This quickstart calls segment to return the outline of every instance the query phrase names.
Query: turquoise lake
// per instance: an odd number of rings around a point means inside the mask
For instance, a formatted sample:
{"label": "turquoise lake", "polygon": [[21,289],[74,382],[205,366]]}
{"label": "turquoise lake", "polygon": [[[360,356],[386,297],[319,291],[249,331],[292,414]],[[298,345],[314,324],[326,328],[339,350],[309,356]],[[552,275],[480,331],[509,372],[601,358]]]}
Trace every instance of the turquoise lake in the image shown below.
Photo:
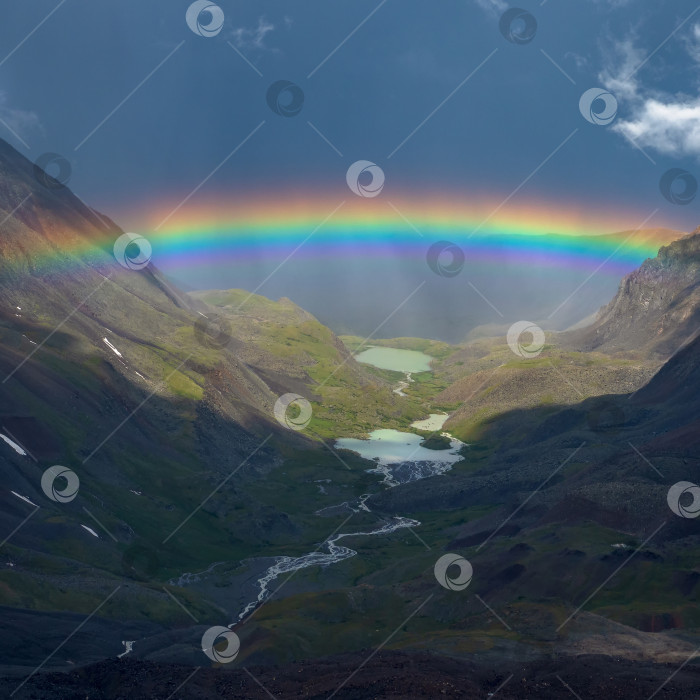
{"label": "turquoise lake", "polygon": [[379,368],[408,373],[430,371],[430,362],[432,358],[424,353],[417,351],[384,347],[372,346],[354,356],[358,362],[369,364]]}
{"label": "turquoise lake", "polygon": [[401,432],[391,429],[378,429],[370,433],[368,439],[343,438],[336,440],[336,447],[356,452],[366,459],[375,460],[381,465],[388,465],[400,463],[409,460],[413,462],[423,461],[430,462],[438,462],[444,464],[452,464],[461,460],[458,450],[462,445],[461,441],[453,440],[450,449],[438,451],[419,446],[423,438],[417,434]]}

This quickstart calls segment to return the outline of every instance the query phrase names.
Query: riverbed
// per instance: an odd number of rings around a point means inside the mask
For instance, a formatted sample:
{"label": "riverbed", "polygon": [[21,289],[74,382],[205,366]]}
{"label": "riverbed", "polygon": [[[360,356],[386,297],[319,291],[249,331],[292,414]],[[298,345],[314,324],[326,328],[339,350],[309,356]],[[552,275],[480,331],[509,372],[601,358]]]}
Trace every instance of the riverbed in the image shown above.
{"label": "riverbed", "polygon": [[[390,488],[421,479],[438,476],[450,470],[453,464],[463,459],[459,452],[464,443],[451,437],[449,450],[433,450],[421,446],[422,436],[390,429],[378,429],[370,433],[368,439],[343,438],[336,440],[336,448],[352,450],[364,458],[375,462],[376,466],[367,470],[382,477],[381,484]],[[406,517],[396,516],[388,520],[380,521],[378,527],[367,531],[340,533],[332,536],[326,540],[314,551],[299,557],[278,556],[257,580],[257,596],[244,607],[238,618],[242,621],[270,596],[269,585],[280,576],[313,566],[327,566],[357,555],[357,551],[336,543],[343,538],[387,535],[400,529],[420,526],[420,522]],[[371,512],[366,504],[369,494],[365,494],[355,501],[325,508],[317,513],[346,510]],[[438,422],[435,417],[442,414],[432,414],[433,422]]]}
{"label": "riverbed", "polygon": [[[441,433],[450,439],[449,449],[435,450],[421,446],[423,436],[379,427],[370,433],[367,439],[341,438],[335,441],[336,448],[350,450],[377,465],[366,471],[382,477],[381,484],[388,489],[417,480],[442,475],[463,458],[459,452],[465,444],[446,433]],[[239,622],[249,615],[271,595],[269,587],[279,576],[314,566],[326,567],[357,555],[357,551],[337,543],[342,539],[386,535],[401,529],[421,526],[419,521],[397,515],[391,518],[378,519],[377,525],[361,531],[336,533],[324,541],[313,551],[298,557],[279,556],[267,561],[263,570],[258,568],[263,561],[246,560],[256,571],[246,589],[255,581],[254,588],[256,592],[238,615]],[[404,372],[409,382],[411,372],[430,371],[430,357],[420,352],[393,348],[371,347],[356,356],[357,360],[385,369],[390,369]],[[369,494],[364,494],[358,499],[322,509],[316,515],[330,514],[334,511],[371,512],[366,504]],[[433,413],[426,418],[413,423],[412,427],[425,431],[439,432],[449,416],[443,413]],[[214,569],[224,562],[218,562],[198,574],[182,574],[177,580],[178,585],[191,585],[212,575]]]}

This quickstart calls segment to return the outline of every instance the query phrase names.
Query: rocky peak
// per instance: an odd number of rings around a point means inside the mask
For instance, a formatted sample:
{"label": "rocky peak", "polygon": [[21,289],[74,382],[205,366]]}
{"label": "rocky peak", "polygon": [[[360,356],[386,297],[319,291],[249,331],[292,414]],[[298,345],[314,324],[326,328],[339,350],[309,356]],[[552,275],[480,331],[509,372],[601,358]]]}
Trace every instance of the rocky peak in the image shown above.
{"label": "rocky peak", "polygon": [[570,335],[570,342],[583,350],[602,350],[607,352],[638,350],[660,358],[669,358],[695,330],[700,319],[700,227],[691,234],[662,247],[655,258],[648,259],[637,269],[623,279],[616,295],[609,304],[600,310],[595,323]]}

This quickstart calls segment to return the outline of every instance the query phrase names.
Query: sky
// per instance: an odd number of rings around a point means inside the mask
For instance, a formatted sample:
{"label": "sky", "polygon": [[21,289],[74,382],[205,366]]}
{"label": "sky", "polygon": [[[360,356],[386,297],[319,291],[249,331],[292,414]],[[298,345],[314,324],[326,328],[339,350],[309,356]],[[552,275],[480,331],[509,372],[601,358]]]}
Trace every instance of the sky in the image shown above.
{"label": "sky", "polygon": [[[115,4],[90,0],[34,0],[4,6],[0,35],[0,135],[33,161],[46,152],[58,153],[71,163],[70,187],[85,201],[110,216],[124,229],[149,235],[176,206],[176,217],[210,206],[215,209],[257,198],[261,211],[301,194],[314,200],[318,224],[341,200],[354,197],[345,179],[350,164],[363,159],[379,166],[385,180],[381,196],[397,201],[497,202],[503,215],[533,202],[624,223],[629,230],[647,224],[691,231],[700,223],[699,198],[683,205],[664,197],[659,186],[665,173],[682,171],[700,179],[700,12],[694,2],[683,0],[521,0],[511,22],[503,24],[509,5],[501,0],[339,0],[267,1],[217,0],[215,15],[198,15],[205,28],[187,20],[188,0],[122,0]],[[238,270],[231,280],[221,271],[172,269],[188,284],[253,287],[287,256],[266,259],[263,240],[259,265]],[[317,285],[333,286],[334,273],[327,267],[310,282],[308,269],[287,269],[260,292],[310,299],[319,297]],[[581,95],[594,88],[613,96],[611,123],[593,123],[606,105],[598,101],[582,108]],[[275,101],[268,91],[280,80],[298,86]],[[302,96],[291,117],[278,114],[293,95]],[[209,19],[214,20],[213,36],[204,36]]]}

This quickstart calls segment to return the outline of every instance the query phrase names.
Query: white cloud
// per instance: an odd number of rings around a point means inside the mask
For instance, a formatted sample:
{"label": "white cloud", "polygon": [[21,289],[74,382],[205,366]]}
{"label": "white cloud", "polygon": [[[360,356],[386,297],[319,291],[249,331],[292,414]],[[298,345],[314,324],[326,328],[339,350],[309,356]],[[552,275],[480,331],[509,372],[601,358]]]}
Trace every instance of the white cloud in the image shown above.
{"label": "white cloud", "polygon": [[605,4],[609,5],[613,8],[621,7],[629,4],[635,0],[595,0],[593,1],[599,4]]}
{"label": "white cloud", "polygon": [[[676,157],[689,156],[700,157],[700,97],[681,94],[670,94],[664,91],[643,86],[638,76],[638,70],[648,54],[636,47],[633,38],[628,38],[616,44],[615,56],[599,75],[600,82],[620,101],[621,111],[630,114],[625,118],[619,117],[611,128],[636,146],[652,149],[660,153]],[[686,48],[694,58],[692,51],[698,52],[696,60],[700,61],[700,26],[691,27],[691,38],[686,37]]]}
{"label": "white cloud", "polygon": [[234,29],[232,33],[233,42],[238,49],[268,49],[265,45],[265,38],[267,34],[275,30],[275,25],[267,21],[265,16],[258,17],[258,23],[257,27],[251,28],[242,27]]}
{"label": "white cloud", "polygon": [[634,118],[617,122],[612,128],[641,147],[649,147],[661,153],[674,156],[694,155],[700,157],[700,98],[683,102],[663,102],[654,98],[646,98],[636,108]]}
{"label": "white cloud", "polygon": [[510,6],[505,0],[475,0],[476,4],[482,9],[489,13],[489,14],[499,16],[503,14]]}
{"label": "white cloud", "polygon": [[7,139],[10,134],[19,140],[26,146],[28,146],[23,137],[27,137],[28,133],[38,129],[43,131],[42,125],[38,116],[35,112],[16,108],[11,106],[6,92],[0,90],[0,137]]}
{"label": "white cloud", "polygon": [[694,24],[691,28],[691,30],[689,34],[683,37],[683,45],[689,55],[694,62],[700,63],[700,24]]}
{"label": "white cloud", "polygon": [[599,78],[605,87],[609,90],[619,99],[637,100],[639,88],[637,76],[637,70],[645,58],[645,53],[636,47],[633,37],[629,37],[615,44],[613,57],[609,59],[609,66],[600,71]]}
{"label": "white cloud", "polygon": [[577,69],[580,70],[588,66],[588,58],[573,51],[569,51],[564,54],[564,59],[571,59],[575,64]]}

